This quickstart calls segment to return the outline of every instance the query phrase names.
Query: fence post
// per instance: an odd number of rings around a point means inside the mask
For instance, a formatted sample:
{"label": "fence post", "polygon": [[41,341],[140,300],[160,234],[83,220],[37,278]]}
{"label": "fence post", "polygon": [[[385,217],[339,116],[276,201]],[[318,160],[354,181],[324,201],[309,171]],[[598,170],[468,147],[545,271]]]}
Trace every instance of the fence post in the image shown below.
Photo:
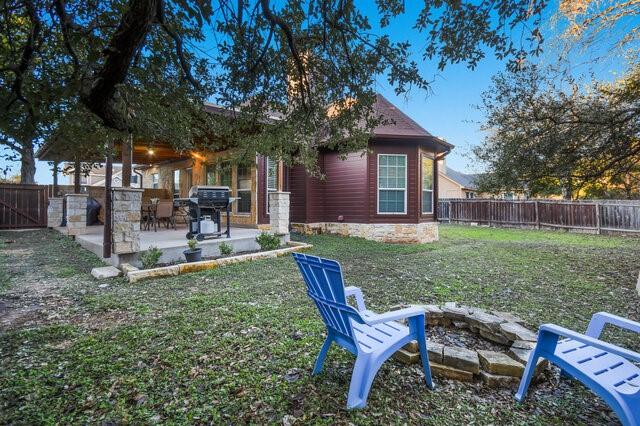
{"label": "fence post", "polygon": [[540,229],[540,225],[539,206],[539,201],[537,200],[535,200],[535,209],[536,225],[536,229]]}
{"label": "fence post", "polygon": [[601,234],[601,226],[600,209],[600,205],[597,201],[595,204],[596,221],[597,233],[597,234]]}

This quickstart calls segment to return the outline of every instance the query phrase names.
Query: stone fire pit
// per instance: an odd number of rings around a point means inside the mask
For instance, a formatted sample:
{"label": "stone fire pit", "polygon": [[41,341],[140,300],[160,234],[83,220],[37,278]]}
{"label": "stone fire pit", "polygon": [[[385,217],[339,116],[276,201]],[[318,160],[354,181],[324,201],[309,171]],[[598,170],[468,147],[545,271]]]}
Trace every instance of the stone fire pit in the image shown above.
{"label": "stone fire pit", "polygon": [[[432,374],[437,377],[442,377],[462,381],[480,381],[490,387],[514,387],[518,385],[531,352],[537,342],[537,334],[523,326],[521,319],[509,313],[493,311],[489,312],[483,309],[458,305],[454,302],[449,302],[443,306],[425,305],[428,341],[427,345]],[[393,355],[402,362],[409,364],[421,362],[417,342],[412,342]],[[539,379],[547,365],[546,361],[539,361],[534,378]],[[396,306],[396,310],[407,306]]]}

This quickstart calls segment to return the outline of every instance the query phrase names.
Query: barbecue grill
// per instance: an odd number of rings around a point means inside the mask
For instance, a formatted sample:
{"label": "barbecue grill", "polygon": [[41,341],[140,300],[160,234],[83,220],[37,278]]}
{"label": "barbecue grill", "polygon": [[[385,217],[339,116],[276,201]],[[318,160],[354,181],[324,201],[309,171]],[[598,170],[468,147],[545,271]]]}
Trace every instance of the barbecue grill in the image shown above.
{"label": "barbecue grill", "polygon": [[[189,192],[188,204],[189,208],[189,232],[186,234],[188,239],[195,238],[199,241],[209,238],[219,238],[224,235],[230,239],[230,212],[231,204],[235,199],[230,196],[229,186],[192,186]],[[226,231],[221,231],[221,212],[226,211]]]}

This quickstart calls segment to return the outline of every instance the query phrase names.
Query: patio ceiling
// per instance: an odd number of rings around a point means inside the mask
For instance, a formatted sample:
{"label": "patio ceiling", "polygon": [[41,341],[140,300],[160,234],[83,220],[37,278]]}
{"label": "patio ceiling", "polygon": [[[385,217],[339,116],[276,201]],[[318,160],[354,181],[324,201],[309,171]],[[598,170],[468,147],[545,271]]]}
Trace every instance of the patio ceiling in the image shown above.
{"label": "patio ceiling", "polygon": [[[105,158],[98,146],[84,148],[80,147],[68,148],[67,144],[59,143],[52,139],[43,145],[36,154],[37,158],[42,161],[73,162],[76,158],[83,162],[104,162]],[[141,165],[146,164],[153,164],[190,158],[191,154],[188,151],[182,152],[175,151],[171,146],[165,143],[152,143],[140,140],[134,142],[132,149],[132,163]],[[122,143],[118,141],[115,145],[114,163],[121,163],[121,153]]]}

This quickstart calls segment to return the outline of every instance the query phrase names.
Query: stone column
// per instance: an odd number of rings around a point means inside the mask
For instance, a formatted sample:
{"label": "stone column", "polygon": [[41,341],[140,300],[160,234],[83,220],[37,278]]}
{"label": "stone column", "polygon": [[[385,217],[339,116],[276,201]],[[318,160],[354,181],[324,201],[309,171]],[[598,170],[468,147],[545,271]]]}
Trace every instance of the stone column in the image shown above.
{"label": "stone column", "polygon": [[63,198],[57,198],[53,197],[48,199],[47,218],[47,226],[50,228],[60,227],[63,217]]}
{"label": "stone column", "polygon": [[87,232],[86,219],[86,214],[88,194],[65,194],[66,206],[67,235],[72,235],[72,236],[84,234]]}
{"label": "stone column", "polygon": [[277,191],[269,193],[269,211],[271,232],[277,235],[282,235],[289,234],[289,226],[290,192],[283,192]]}
{"label": "stone column", "polygon": [[133,253],[139,251],[140,245],[140,214],[143,189],[127,188],[112,188],[112,253],[116,254]]}

